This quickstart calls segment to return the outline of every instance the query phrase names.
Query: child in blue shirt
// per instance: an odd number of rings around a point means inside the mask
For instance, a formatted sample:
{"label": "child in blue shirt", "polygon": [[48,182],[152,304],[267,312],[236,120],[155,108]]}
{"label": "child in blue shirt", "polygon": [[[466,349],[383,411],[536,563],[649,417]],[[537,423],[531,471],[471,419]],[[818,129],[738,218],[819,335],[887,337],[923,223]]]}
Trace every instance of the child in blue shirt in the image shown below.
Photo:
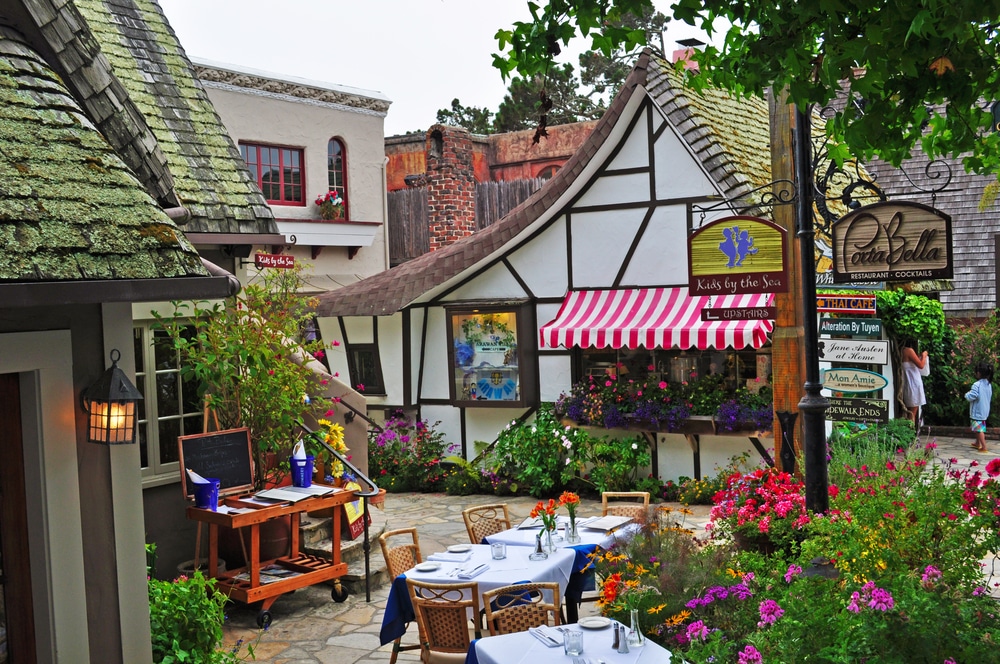
{"label": "child in blue shirt", "polygon": [[981,452],[987,452],[985,440],[986,422],[989,415],[992,397],[992,386],[990,381],[993,375],[993,367],[981,360],[976,366],[975,373],[977,380],[965,397],[970,403],[971,430],[975,433],[976,439],[972,447]]}

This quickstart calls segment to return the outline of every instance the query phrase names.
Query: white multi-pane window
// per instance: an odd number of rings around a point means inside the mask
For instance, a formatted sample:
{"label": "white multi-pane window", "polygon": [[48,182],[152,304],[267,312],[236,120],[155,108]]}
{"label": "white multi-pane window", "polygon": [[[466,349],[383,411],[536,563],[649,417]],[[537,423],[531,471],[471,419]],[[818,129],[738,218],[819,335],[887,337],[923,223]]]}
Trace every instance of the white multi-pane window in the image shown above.
{"label": "white multi-pane window", "polygon": [[134,344],[136,364],[136,385],[145,398],[139,404],[138,437],[144,481],[159,479],[175,479],[179,471],[177,436],[201,433],[203,429],[203,407],[194,381],[181,379],[178,353],[168,344],[162,343],[167,337],[163,331],[154,329],[154,324],[140,324],[134,327]]}

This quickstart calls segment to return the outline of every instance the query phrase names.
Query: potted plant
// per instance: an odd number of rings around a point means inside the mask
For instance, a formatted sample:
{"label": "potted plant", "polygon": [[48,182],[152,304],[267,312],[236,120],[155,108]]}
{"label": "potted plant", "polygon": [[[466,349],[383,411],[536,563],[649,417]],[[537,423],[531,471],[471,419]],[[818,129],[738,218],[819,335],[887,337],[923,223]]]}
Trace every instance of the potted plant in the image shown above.
{"label": "potted plant", "polygon": [[344,215],[344,201],[337,190],[330,190],[324,194],[316,197],[315,203],[319,208],[321,218],[325,220],[332,220],[343,219]]}

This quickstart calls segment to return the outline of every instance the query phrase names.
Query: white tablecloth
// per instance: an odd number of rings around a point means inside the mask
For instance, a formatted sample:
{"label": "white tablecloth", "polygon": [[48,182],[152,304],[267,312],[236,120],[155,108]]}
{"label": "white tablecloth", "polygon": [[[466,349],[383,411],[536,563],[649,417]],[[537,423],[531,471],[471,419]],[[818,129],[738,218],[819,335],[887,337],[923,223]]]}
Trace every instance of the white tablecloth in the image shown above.
{"label": "white tablecloth", "polygon": [[[508,664],[571,663],[574,658],[564,655],[562,646],[548,647],[526,631],[513,634],[489,637],[476,640],[473,646],[478,664]],[[648,640],[642,648],[630,650],[629,654],[620,654],[612,649],[612,630],[608,628],[597,630],[586,630],[569,625],[568,629],[577,629],[584,633],[584,651],[582,657],[591,660],[603,659],[607,664],[668,664],[671,660],[671,652]]]}
{"label": "white tablecloth", "polygon": [[[560,596],[564,593],[572,571],[576,552],[570,549],[560,549],[549,555],[546,560],[536,561],[528,560],[533,549],[512,546],[507,548],[507,557],[502,560],[492,560],[491,555],[491,547],[487,545],[472,545],[472,556],[469,561],[462,563],[442,562],[439,569],[429,572],[421,572],[413,568],[404,572],[407,578],[425,582],[446,583],[467,583],[473,580],[479,584],[480,593],[496,588],[522,581],[537,582],[555,582],[559,584]],[[489,569],[471,579],[458,578],[453,574],[456,569],[471,569],[482,563],[489,563]]]}

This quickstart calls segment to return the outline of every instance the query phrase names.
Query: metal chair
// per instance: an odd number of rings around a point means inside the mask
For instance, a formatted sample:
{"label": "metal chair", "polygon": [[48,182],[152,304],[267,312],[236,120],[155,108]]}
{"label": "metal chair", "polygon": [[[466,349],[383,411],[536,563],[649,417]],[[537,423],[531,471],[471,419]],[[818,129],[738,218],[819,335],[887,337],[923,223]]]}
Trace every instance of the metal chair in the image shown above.
{"label": "metal chair", "polygon": [[[389,576],[394,579],[413,567],[422,561],[417,532],[416,528],[407,528],[383,532],[378,538]],[[395,664],[399,652],[421,649],[420,643],[409,645],[401,645],[401,637],[395,639],[389,664]],[[408,535],[411,540],[400,542],[398,538]],[[397,537],[393,543],[389,541]]]}
{"label": "metal chair", "polygon": [[[421,661],[425,664],[464,664],[470,645],[470,616],[478,616],[480,611],[478,582],[460,583],[424,583],[407,577],[407,585],[419,628],[421,647]],[[474,639],[482,637],[479,626],[473,621]]]}
{"label": "metal chair", "polygon": [[650,498],[649,492],[602,492],[602,516],[614,515],[632,517],[637,523],[647,523]]}
{"label": "metal chair", "polygon": [[[483,593],[483,602],[487,624],[491,636],[525,631],[529,628],[549,624],[549,616],[552,615],[554,627],[560,625],[561,604],[558,582],[516,584],[497,588]],[[552,594],[552,602],[546,602],[544,593]]]}
{"label": "metal chair", "polygon": [[511,528],[511,522],[506,504],[490,504],[465,509],[462,513],[469,537],[472,544],[481,544],[485,537]]}

